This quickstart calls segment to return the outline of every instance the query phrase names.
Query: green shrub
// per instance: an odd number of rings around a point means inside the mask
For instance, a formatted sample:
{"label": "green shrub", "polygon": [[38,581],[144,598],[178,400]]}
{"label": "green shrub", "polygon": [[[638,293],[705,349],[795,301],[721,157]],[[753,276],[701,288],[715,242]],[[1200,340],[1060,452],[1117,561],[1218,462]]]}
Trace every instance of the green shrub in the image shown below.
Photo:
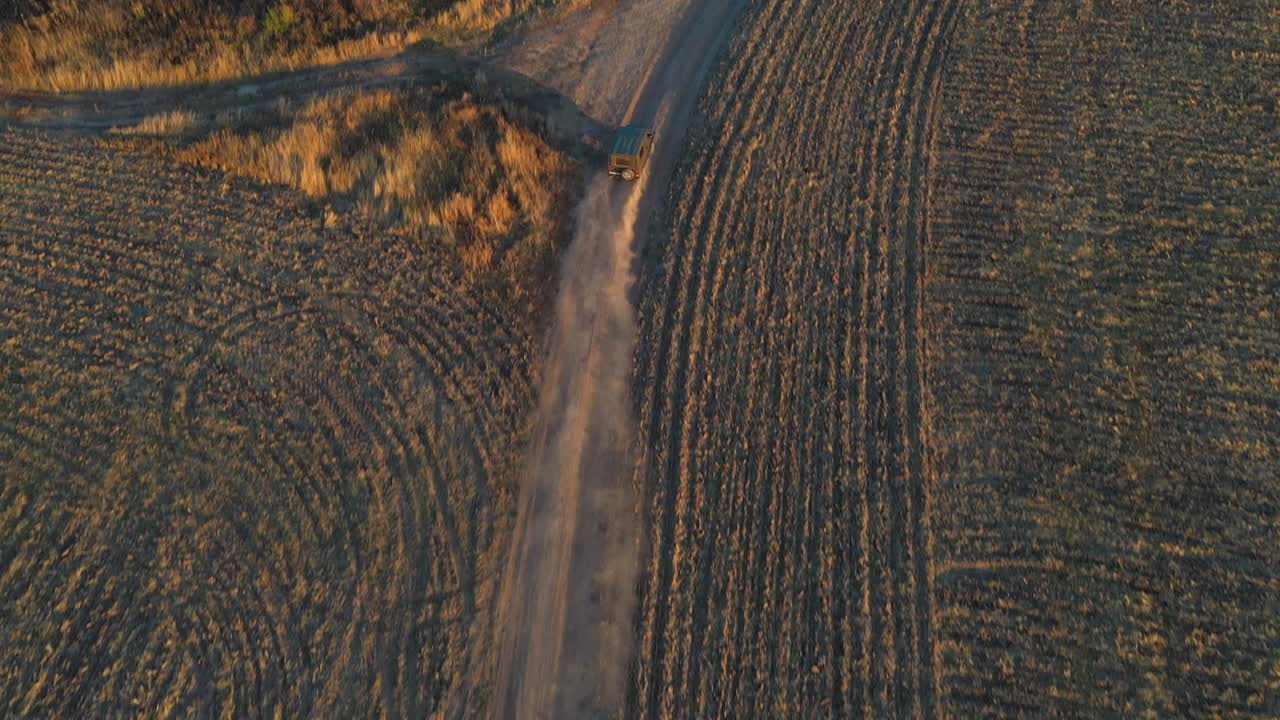
{"label": "green shrub", "polygon": [[269,37],[280,38],[287,34],[296,22],[296,15],[289,5],[280,4],[269,9],[264,20],[263,29]]}

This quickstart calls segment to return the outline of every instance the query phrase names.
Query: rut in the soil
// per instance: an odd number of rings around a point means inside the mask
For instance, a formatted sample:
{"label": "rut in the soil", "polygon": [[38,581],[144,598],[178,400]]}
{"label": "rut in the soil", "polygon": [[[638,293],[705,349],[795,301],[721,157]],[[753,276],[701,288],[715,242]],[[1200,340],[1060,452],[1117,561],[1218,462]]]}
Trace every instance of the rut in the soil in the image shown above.
{"label": "rut in the soil", "polygon": [[771,0],[745,21],[713,95],[704,98],[703,131],[674,183],[672,215],[659,219],[655,266],[642,287],[637,393],[649,494],[651,561],[642,584],[639,642],[631,695],[632,711],[642,716],[694,713],[701,717],[792,716],[860,713],[868,717],[933,716],[938,712],[929,541],[930,472],[924,450],[920,297],[933,131],[945,49],[960,6],[959,0],[829,3],[812,0]]}

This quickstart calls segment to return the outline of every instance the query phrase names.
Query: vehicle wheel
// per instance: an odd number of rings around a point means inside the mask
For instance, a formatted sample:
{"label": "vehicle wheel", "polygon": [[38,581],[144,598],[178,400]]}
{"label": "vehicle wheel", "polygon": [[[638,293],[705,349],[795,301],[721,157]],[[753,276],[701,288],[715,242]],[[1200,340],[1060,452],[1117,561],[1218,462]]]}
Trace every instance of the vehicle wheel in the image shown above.
{"label": "vehicle wheel", "polygon": [[630,181],[636,179],[636,173],[631,169],[625,169],[622,174],[623,179]]}

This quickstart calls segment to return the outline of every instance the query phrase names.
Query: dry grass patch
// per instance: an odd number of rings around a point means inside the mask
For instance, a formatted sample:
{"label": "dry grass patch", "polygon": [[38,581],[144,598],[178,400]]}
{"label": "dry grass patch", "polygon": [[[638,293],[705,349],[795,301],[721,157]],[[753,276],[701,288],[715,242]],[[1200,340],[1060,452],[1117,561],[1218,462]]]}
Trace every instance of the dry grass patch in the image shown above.
{"label": "dry grass patch", "polygon": [[334,63],[397,49],[418,38],[409,31],[416,16],[407,2],[372,0],[354,3],[326,2],[284,2],[280,0],[145,0],[87,3],[53,0],[44,12],[0,28],[0,83],[13,87],[55,91],[96,89],[105,90],[222,80],[255,73]]}
{"label": "dry grass patch", "polygon": [[157,114],[146,118],[141,122],[132,126],[111,129],[114,134],[126,136],[151,137],[181,137],[193,131],[197,125],[197,116],[191,111],[171,111]]}
{"label": "dry grass patch", "polygon": [[424,39],[454,44],[482,42],[499,25],[536,10],[561,4],[561,0],[467,0],[423,2],[408,0],[118,0],[87,3],[68,0],[52,0],[47,3],[30,2],[0,19],[0,86],[43,91],[107,90],[174,85],[225,80],[267,72],[295,70],[395,52]]}
{"label": "dry grass patch", "polygon": [[444,254],[423,251],[416,238],[367,228],[325,230],[293,191],[224,179],[171,162],[103,149],[83,136],[0,128],[0,525],[0,648],[0,718],[79,718],[109,716],[267,718],[452,717],[453,707],[487,718],[485,688],[490,616],[514,509],[512,494],[533,397],[534,334],[460,285]]}
{"label": "dry grass patch", "polygon": [[496,290],[503,298],[522,303],[538,298],[549,286],[575,183],[576,167],[570,158],[548,145],[533,128],[534,120],[521,111],[438,89],[408,92],[374,91],[330,95],[295,108],[284,107],[268,128],[226,127],[174,147],[179,160],[263,182],[290,186],[344,214],[353,214],[399,232],[412,233],[452,254],[472,281]]}

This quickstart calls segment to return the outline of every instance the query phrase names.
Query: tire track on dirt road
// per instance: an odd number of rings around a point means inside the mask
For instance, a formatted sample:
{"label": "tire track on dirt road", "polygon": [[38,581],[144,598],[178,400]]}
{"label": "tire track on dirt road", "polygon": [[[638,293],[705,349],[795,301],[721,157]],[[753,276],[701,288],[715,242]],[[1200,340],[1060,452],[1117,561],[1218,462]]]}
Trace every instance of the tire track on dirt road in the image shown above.
{"label": "tire track on dirt road", "polygon": [[631,715],[712,717],[845,715],[937,717],[938,713],[929,533],[930,469],[926,463],[920,302],[934,131],[943,60],[962,0],[832,3],[809,0],[774,0],[751,9],[714,88],[703,100],[701,120],[670,191],[670,215],[659,219],[642,286],[636,389],[646,460],[640,471],[652,514],[649,567],[641,583],[640,636],[629,702]]}
{"label": "tire track on dirt road", "polygon": [[646,233],[650,202],[643,192],[647,185],[662,187],[668,178],[673,147],[684,134],[694,94],[726,36],[740,2],[734,0],[688,4],[675,32],[643,73],[624,72],[623,78],[640,77],[624,121],[656,128],[659,140],[644,176],[636,186],[619,185],[603,174],[592,180],[578,214],[574,238],[564,260],[540,403],[503,596],[500,626],[504,635],[497,663],[494,710],[502,717],[603,717],[616,715],[623,705],[632,634],[635,577],[640,554],[640,519],[631,480],[634,472],[633,428],[627,391],[635,334],[630,295],[634,241]]}

